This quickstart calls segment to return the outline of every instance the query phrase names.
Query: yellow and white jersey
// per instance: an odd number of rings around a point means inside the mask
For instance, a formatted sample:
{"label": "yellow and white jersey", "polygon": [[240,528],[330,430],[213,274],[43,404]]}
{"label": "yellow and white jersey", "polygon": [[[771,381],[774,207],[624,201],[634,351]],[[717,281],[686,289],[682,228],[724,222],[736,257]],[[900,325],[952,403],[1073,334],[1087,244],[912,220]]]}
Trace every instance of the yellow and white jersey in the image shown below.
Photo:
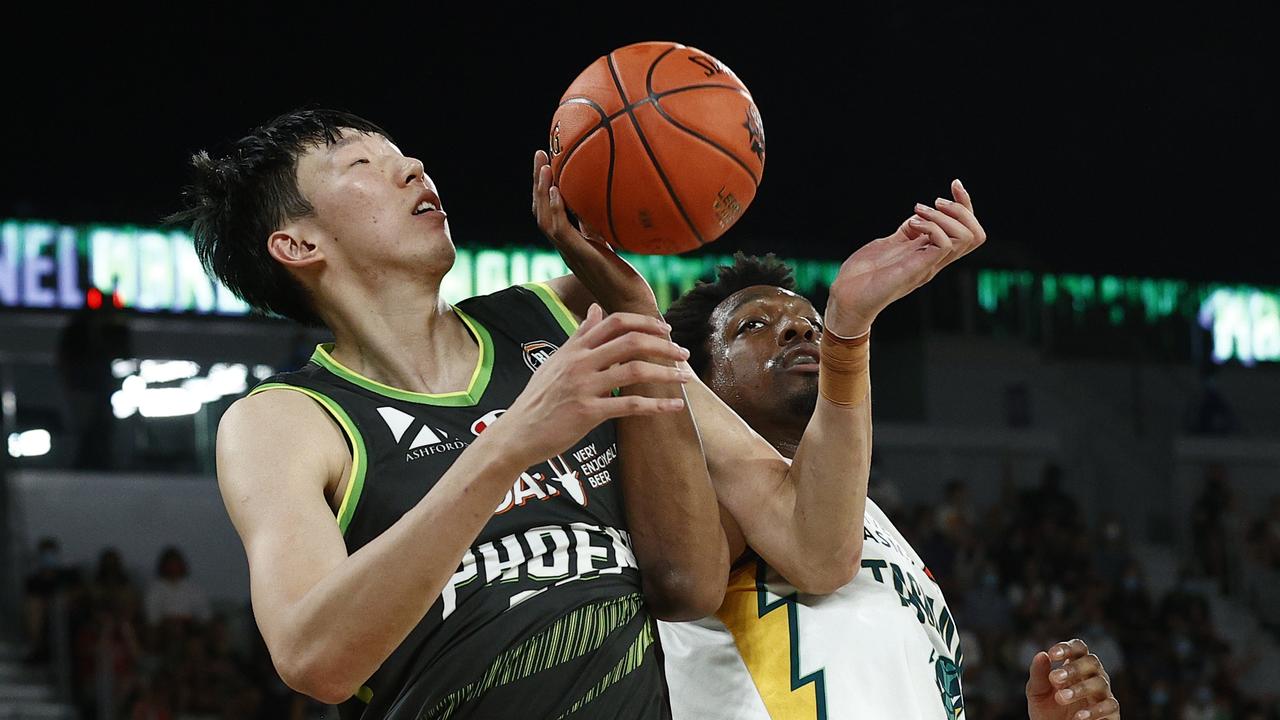
{"label": "yellow and white jersey", "polygon": [[801,595],[760,559],[740,563],[731,573],[725,601],[715,616],[688,623],[659,623],[674,720],[721,718],[739,720],[960,720],[965,718],[960,681],[963,658],[959,634],[938,585],[919,557],[878,507],[869,498],[866,503],[862,564],[854,580],[828,596]]}

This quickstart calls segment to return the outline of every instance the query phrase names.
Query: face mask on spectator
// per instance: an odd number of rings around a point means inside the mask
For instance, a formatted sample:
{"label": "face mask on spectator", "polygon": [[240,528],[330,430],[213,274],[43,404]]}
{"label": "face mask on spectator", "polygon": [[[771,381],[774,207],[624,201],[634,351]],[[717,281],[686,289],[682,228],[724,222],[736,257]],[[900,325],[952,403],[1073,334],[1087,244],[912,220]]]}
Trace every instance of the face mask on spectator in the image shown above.
{"label": "face mask on spectator", "polygon": [[37,559],[38,566],[42,569],[51,569],[57,567],[59,558],[59,553],[57,549],[47,549],[40,550]]}

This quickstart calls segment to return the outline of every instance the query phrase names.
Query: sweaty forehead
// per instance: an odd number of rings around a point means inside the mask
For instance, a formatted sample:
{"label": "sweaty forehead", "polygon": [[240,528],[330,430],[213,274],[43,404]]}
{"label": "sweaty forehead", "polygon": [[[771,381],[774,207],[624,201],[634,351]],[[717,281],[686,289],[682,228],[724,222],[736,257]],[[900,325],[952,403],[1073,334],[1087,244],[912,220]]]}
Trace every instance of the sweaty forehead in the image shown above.
{"label": "sweaty forehead", "polygon": [[382,135],[367,133],[352,129],[344,129],[333,144],[327,144],[322,140],[307,149],[300,157],[298,162],[299,168],[308,167],[315,169],[336,167],[345,163],[354,154],[367,153],[371,155],[399,154],[399,149]]}
{"label": "sweaty forehead", "polygon": [[330,155],[336,154],[346,147],[357,146],[375,150],[400,152],[398,148],[385,137],[379,134],[365,132],[344,127],[336,142],[331,145],[322,146],[323,151]]}
{"label": "sweaty forehead", "polygon": [[816,312],[810,302],[802,296],[780,287],[769,285],[756,285],[737,291],[721,302],[711,314],[711,321],[713,326],[719,327],[736,315],[756,307],[790,309],[804,313]]}

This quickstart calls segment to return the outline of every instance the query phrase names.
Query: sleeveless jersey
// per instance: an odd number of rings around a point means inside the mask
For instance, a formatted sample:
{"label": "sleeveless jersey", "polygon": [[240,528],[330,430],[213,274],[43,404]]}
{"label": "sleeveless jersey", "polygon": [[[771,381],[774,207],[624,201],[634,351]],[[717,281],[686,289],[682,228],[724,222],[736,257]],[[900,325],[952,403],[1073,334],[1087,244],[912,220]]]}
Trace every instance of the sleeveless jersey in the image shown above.
{"label": "sleeveless jersey", "polygon": [[866,500],[862,565],[853,581],[828,596],[801,595],[764,562],[754,557],[733,569],[723,605],[715,616],[688,623],[659,623],[674,718],[678,720],[708,719],[761,720],[865,720],[869,718],[960,720],[965,717],[960,682],[963,655],[958,632],[941,591],[922,561],[874,502]]}
{"label": "sleeveless jersey", "polygon": [[[341,720],[443,720],[453,718],[662,718],[670,716],[653,622],[642,601],[639,574],[626,528],[613,423],[603,423],[566,452],[522,472],[460,561],[455,574],[422,620],[353,698],[339,706]],[[455,309],[479,347],[479,359],[467,390],[441,394],[412,393],[383,385],[339,365],[322,344],[304,368],[270,378],[252,392],[295,390],[316,400],[343,428],[352,454],[352,471],[336,518],[351,554],[384,532],[423,497],[476,437],[511,405],[536,370],[573,332],[577,323],[548,286],[531,284],[459,302]]]}

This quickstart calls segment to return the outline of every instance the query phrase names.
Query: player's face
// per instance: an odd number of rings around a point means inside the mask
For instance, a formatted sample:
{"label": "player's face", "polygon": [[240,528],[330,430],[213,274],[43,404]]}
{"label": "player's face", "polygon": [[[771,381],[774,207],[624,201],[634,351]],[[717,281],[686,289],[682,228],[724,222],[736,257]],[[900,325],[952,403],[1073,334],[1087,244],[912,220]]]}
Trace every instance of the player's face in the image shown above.
{"label": "player's face", "polygon": [[713,312],[710,319],[712,332],[708,341],[709,363],[704,380],[729,405],[751,425],[761,428],[766,424],[806,422],[816,405],[819,351],[818,343],[822,327],[820,316],[808,300],[787,290],[772,286],[753,286],[739,291],[722,302]]}
{"label": "player's face", "polygon": [[[418,159],[405,157],[396,146],[382,136],[347,130],[333,146],[319,145],[299,158],[297,173],[300,190],[316,210],[313,217],[307,218],[309,226],[318,230],[327,263],[346,265],[374,278],[383,278],[391,268],[402,267],[423,275],[444,274],[453,263],[454,248],[437,188]],[[428,202],[434,209],[422,210]]]}

